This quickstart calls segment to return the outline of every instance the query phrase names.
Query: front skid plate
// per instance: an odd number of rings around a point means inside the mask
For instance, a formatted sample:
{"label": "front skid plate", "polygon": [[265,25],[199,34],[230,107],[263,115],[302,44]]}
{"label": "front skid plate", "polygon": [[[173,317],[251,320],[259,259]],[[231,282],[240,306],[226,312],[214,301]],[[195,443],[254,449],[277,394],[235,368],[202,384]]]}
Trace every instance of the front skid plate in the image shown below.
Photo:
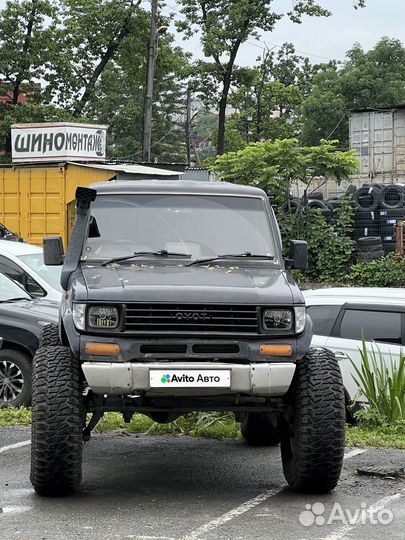
{"label": "front skid plate", "polygon": [[[285,394],[290,386],[295,370],[295,363],[289,362],[242,364],[203,362],[176,362],[146,363],[132,362],[119,363],[97,362],[83,362],[82,367],[84,375],[89,386],[95,394],[126,395],[141,393],[148,395],[173,396],[207,396],[240,394],[256,396],[280,396]],[[223,370],[230,371],[230,385],[226,387],[205,386],[175,387],[168,385],[151,388],[150,379],[150,369],[164,371],[170,376],[173,371],[177,370],[178,372],[192,370],[203,373],[215,370]]]}

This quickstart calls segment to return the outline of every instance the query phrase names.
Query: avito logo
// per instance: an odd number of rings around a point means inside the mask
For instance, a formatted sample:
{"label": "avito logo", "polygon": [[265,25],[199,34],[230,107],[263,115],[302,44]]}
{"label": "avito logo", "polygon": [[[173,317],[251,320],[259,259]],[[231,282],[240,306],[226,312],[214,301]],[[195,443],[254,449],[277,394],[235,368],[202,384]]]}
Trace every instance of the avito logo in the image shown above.
{"label": "avito logo", "polygon": [[194,376],[186,374],[179,375],[173,374],[174,375],[167,374],[162,377],[160,381],[164,384],[173,383],[195,383],[193,382],[202,383],[206,383],[213,382],[217,383],[220,382],[220,377],[216,375],[208,375],[199,373],[196,378]]}

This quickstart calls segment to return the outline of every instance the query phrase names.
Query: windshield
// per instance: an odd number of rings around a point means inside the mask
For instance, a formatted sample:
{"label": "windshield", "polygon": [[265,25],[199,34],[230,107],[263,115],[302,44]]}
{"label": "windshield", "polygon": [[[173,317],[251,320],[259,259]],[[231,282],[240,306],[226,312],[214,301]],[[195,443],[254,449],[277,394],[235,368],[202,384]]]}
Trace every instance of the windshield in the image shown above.
{"label": "windshield", "polygon": [[23,288],[18,285],[11,279],[7,277],[7,276],[0,272],[0,302],[6,302],[18,298],[22,298],[31,299],[31,297],[27,294]]}
{"label": "windshield", "polygon": [[257,255],[276,256],[274,242],[265,209],[262,200],[258,198],[223,196],[208,196],[147,194],[149,195],[131,195],[99,196],[92,205],[91,213],[95,219],[90,227],[89,236],[85,245],[83,255],[86,260],[97,259],[107,259],[129,255],[135,252],[140,252],[166,250],[170,252],[189,254],[193,260],[223,254],[239,254],[248,252]]}
{"label": "windshield", "polygon": [[22,255],[17,257],[22,261],[54,289],[61,292],[62,290],[60,283],[61,267],[53,266],[46,266],[43,261],[43,253],[36,253],[34,254]]}

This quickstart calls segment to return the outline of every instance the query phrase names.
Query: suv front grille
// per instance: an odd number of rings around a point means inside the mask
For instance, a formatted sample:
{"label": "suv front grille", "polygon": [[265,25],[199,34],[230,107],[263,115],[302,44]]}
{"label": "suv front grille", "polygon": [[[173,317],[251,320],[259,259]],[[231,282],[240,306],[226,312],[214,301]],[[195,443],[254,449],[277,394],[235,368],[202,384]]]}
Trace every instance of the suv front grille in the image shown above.
{"label": "suv front grille", "polygon": [[258,318],[256,306],[180,304],[127,304],[125,312],[125,330],[142,333],[158,333],[162,332],[179,333],[198,333],[202,332],[228,334],[240,333],[247,334],[258,334]]}

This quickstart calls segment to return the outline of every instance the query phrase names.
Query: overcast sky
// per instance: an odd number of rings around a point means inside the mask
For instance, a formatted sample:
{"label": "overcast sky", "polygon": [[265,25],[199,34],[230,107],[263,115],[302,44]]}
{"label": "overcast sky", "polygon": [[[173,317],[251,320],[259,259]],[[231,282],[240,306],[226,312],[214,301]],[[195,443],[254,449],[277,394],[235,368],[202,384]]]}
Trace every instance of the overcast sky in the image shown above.
{"label": "overcast sky", "polygon": [[[317,0],[321,5],[329,9],[333,14],[328,18],[304,18],[303,23],[299,25],[292,23],[286,19],[279,22],[272,33],[263,33],[261,38],[262,42],[256,42],[252,39],[241,47],[237,60],[238,65],[251,65],[255,63],[255,58],[263,52],[259,47],[264,47],[264,43],[271,47],[288,41],[293,43],[298,51],[309,57],[313,63],[327,61],[331,59],[343,60],[346,52],[357,41],[367,50],[373,47],[381,37],[386,36],[397,38],[404,43],[405,37],[405,0],[366,0],[367,8],[357,10],[353,9],[353,0]],[[188,42],[184,42],[179,35],[177,42],[201,59],[202,53],[197,36]],[[290,8],[292,0],[274,0],[274,6],[280,13]],[[164,14],[172,11],[169,6],[178,10],[178,6],[175,0],[167,0],[167,6],[163,10]]]}

